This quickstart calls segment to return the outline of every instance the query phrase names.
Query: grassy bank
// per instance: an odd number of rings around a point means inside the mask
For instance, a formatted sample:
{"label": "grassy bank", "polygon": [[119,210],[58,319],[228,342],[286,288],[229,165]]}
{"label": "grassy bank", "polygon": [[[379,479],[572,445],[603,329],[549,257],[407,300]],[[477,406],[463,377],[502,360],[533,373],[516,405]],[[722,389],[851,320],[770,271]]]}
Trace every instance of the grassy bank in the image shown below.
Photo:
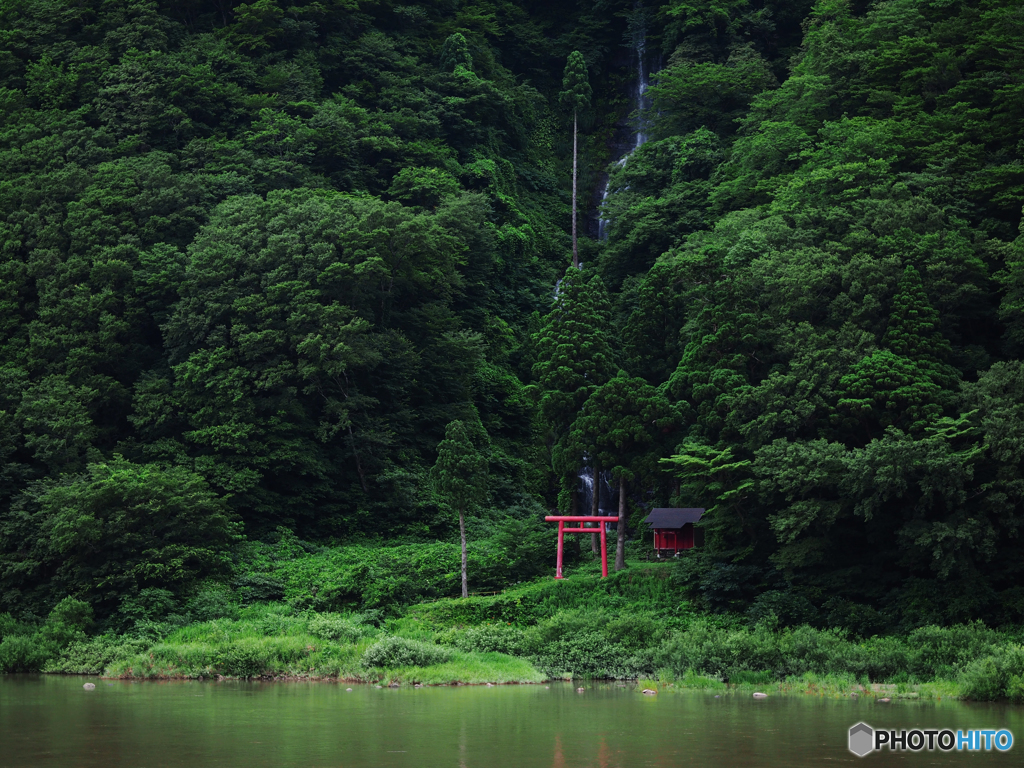
{"label": "grassy bank", "polygon": [[663,693],[672,693],[692,691],[705,691],[720,695],[750,695],[756,692],[785,695],[808,695],[829,698],[856,698],[865,697],[886,700],[933,700],[969,698],[957,680],[939,680],[926,683],[904,683],[892,684],[866,683],[846,675],[817,675],[811,672],[777,681],[768,673],[740,673],[728,684],[717,678],[689,671],[679,678],[665,672],[657,678],[642,678],[637,681],[638,688]]}
{"label": "grassy bank", "polygon": [[[754,623],[744,614],[702,614],[680,599],[671,564],[640,564],[601,580],[595,564],[582,564],[563,582],[544,577],[508,588],[498,594],[381,605],[379,587],[364,594],[353,586],[345,600],[359,609],[337,606],[338,589],[330,601],[301,592],[318,584],[342,584],[354,568],[352,553],[317,552],[275,560],[267,555],[261,567],[229,588],[214,585],[187,604],[125,613],[132,621],[96,634],[85,604],[66,599],[43,623],[20,622],[0,615],[0,670],[98,674],[131,678],[184,678],[243,677],[340,679],[384,684],[507,683],[559,678],[641,679],[661,689],[765,690],[833,695],[881,695],[1024,701],[1024,650],[1020,633],[973,624],[945,627],[925,626],[900,636],[857,637],[842,630],[808,625],[782,626],[771,616]],[[394,584],[436,566],[421,557],[401,576],[377,573],[379,580]],[[258,586],[283,585],[282,594],[259,593]],[[380,567],[397,554],[387,551],[371,560]]]}
{"label": "grassy bank", "polygon": [[43,666],[43,671],[57,673],[87,673],[119,678],[145,679],[237,677],[333,679],[387,684],[514,683],[542,682],[543,676],[527,661],[502,654],[469,652],[393,635],[365,621],[363,615],[307,612],[297,613],[285,603],[273,603],[244,608],[237,618],[225,618],[187,625],[154,642],[128,636],[106,635],[70,643]]}

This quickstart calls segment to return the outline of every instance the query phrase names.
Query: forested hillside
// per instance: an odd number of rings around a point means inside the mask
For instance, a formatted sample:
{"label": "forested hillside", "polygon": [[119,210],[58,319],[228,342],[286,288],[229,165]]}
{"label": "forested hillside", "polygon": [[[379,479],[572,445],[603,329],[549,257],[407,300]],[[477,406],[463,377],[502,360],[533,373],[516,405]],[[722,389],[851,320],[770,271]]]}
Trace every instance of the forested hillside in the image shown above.
{"label": "forested hillside", "polygon": [[[108,617],[153,588],[185,600],[211,581],[232,584],[245,551],[294,537],[323,544],[449,541],[458,531],[448,501],[428,479],[448,424],[464,421],[487,462],[488,493],[474,526],[502,518],[533,543],[527,557],[511,537],[488,555],[508,581],[548,568],[543,512],[582,506],[580,475],[601,470],[624,501],[637,539],[650,506],[705,507],[706,546],[682,559],[676,574],[680,599],[867,635],[937,622],[1024,623],[1024,5],[1018,0],[759,1],[435,2],[400,5],[384,0],[185,0],[0,0],[0,610],[31,619],[70,595]],[[579,271],[570,265],[574,108],[579,129]],[[581,52],[592,97],[566,100],[562,73],[572,52]],[[643,116],[633,97],[639,70],[653,72]],[[634,150],[631,135],[641,124],[648,140]]]}

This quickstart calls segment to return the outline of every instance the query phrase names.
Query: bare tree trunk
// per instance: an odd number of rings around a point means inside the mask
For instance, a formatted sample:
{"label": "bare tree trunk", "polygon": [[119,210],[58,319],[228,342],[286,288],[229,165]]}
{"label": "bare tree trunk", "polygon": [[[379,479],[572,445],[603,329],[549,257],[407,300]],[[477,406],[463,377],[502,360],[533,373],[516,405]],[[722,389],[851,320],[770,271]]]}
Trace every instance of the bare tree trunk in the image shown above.
{"label": "bare tree trunk", "polygon": [[351,425],[350,423],[348,427],[348,432],[357,470],[364,493],[368,493],[368,488],[363,469],[359,457]]}
{"label": "bare tree trunk", "polygon": [[624,550],[626,526],[626,482],[624,477],[620,477],[619,484],[619,492],[618,515],[615,567],[616,572],[625,569],[624,554]]}
{"label": "bare tree trunk", "polygon": [[572,201],[572,238],[573,266],[578,269],[579,263],[577,245],[577,224],[576,220],[577,202],[577,114],[574,109],[573,160]]}
{"label": "bare tree trunk", "polygon": [[467,552],[465,526],[463,513],[460,511],[459,517],[461,544],[461,575],[462,597],[467,599],[468,595],[467,564]]}
{"label": "bare tree trunk", "polygon": [[[599,468],[595,460],[593,469],[592,486],[592,500],[591,515],[595,516],[599,515],[600,475]],[[599,537],[598,533],[592,533],[592,553],[597,554],[600,552]],[[597,525],[602,526],[604,522]]]}

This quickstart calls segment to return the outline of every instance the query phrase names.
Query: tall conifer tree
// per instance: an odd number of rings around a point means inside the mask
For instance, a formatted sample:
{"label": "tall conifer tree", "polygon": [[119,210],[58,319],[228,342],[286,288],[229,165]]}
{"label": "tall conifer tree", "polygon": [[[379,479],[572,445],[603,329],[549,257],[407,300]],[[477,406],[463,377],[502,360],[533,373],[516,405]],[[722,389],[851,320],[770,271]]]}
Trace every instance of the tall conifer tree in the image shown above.
{"label": "tall conifer tree", "polygon": [[481,501],[486,493],[487,461],[477,450],[463,422],[456,420],[448,424],[445,438],[439,445],[437,459],[430,478],[435,491],[442,498],[458,513],[461,544],[461,575],[462,597],[468,597],[467,552],[465,525],[465,513],[473,506]]}
{"label": "tall conifer tree", "polygon": [[567,450],[566,437],[581,408],[595,389],[609,380],[617,369],[612,339],[611,305],[604,284],[596,274],[569,267],[560,283],[556,300],[551,312],[545,317],[541,329],[533,338],[537,359],[533,368],[542,416],[551,429],[552,466],[562,477],[563,487],[569,483],[583,459],[582,454]]}
{"label": "tall conifer tree", "polygon": [[572,111],[573,117],[573,162],[572,185],[572,237],[573,267],[579,267],[577,240],[577,178],[578,156],[578,114],[589,106],[592,93],[585,61],[580,51],[573,51],[568,58],[563,77],[563,89],[559,95],[560,103]]}

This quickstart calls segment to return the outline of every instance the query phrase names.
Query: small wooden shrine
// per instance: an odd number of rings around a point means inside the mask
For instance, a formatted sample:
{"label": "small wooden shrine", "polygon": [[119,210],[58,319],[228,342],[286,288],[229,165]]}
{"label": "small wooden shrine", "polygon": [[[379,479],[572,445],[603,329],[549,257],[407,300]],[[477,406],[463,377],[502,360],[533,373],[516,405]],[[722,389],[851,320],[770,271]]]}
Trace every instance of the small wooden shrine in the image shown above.
{"label": "small wooden shrine", "polygon": [[654,549],[657,556],[661,557],[670,554],[677,556],[680,550],[687,550],[703,544],[703,530],[696,528],[694,524],[699,521],[705,510],[701,508],[655,508],[644,520],[654,529]]}

